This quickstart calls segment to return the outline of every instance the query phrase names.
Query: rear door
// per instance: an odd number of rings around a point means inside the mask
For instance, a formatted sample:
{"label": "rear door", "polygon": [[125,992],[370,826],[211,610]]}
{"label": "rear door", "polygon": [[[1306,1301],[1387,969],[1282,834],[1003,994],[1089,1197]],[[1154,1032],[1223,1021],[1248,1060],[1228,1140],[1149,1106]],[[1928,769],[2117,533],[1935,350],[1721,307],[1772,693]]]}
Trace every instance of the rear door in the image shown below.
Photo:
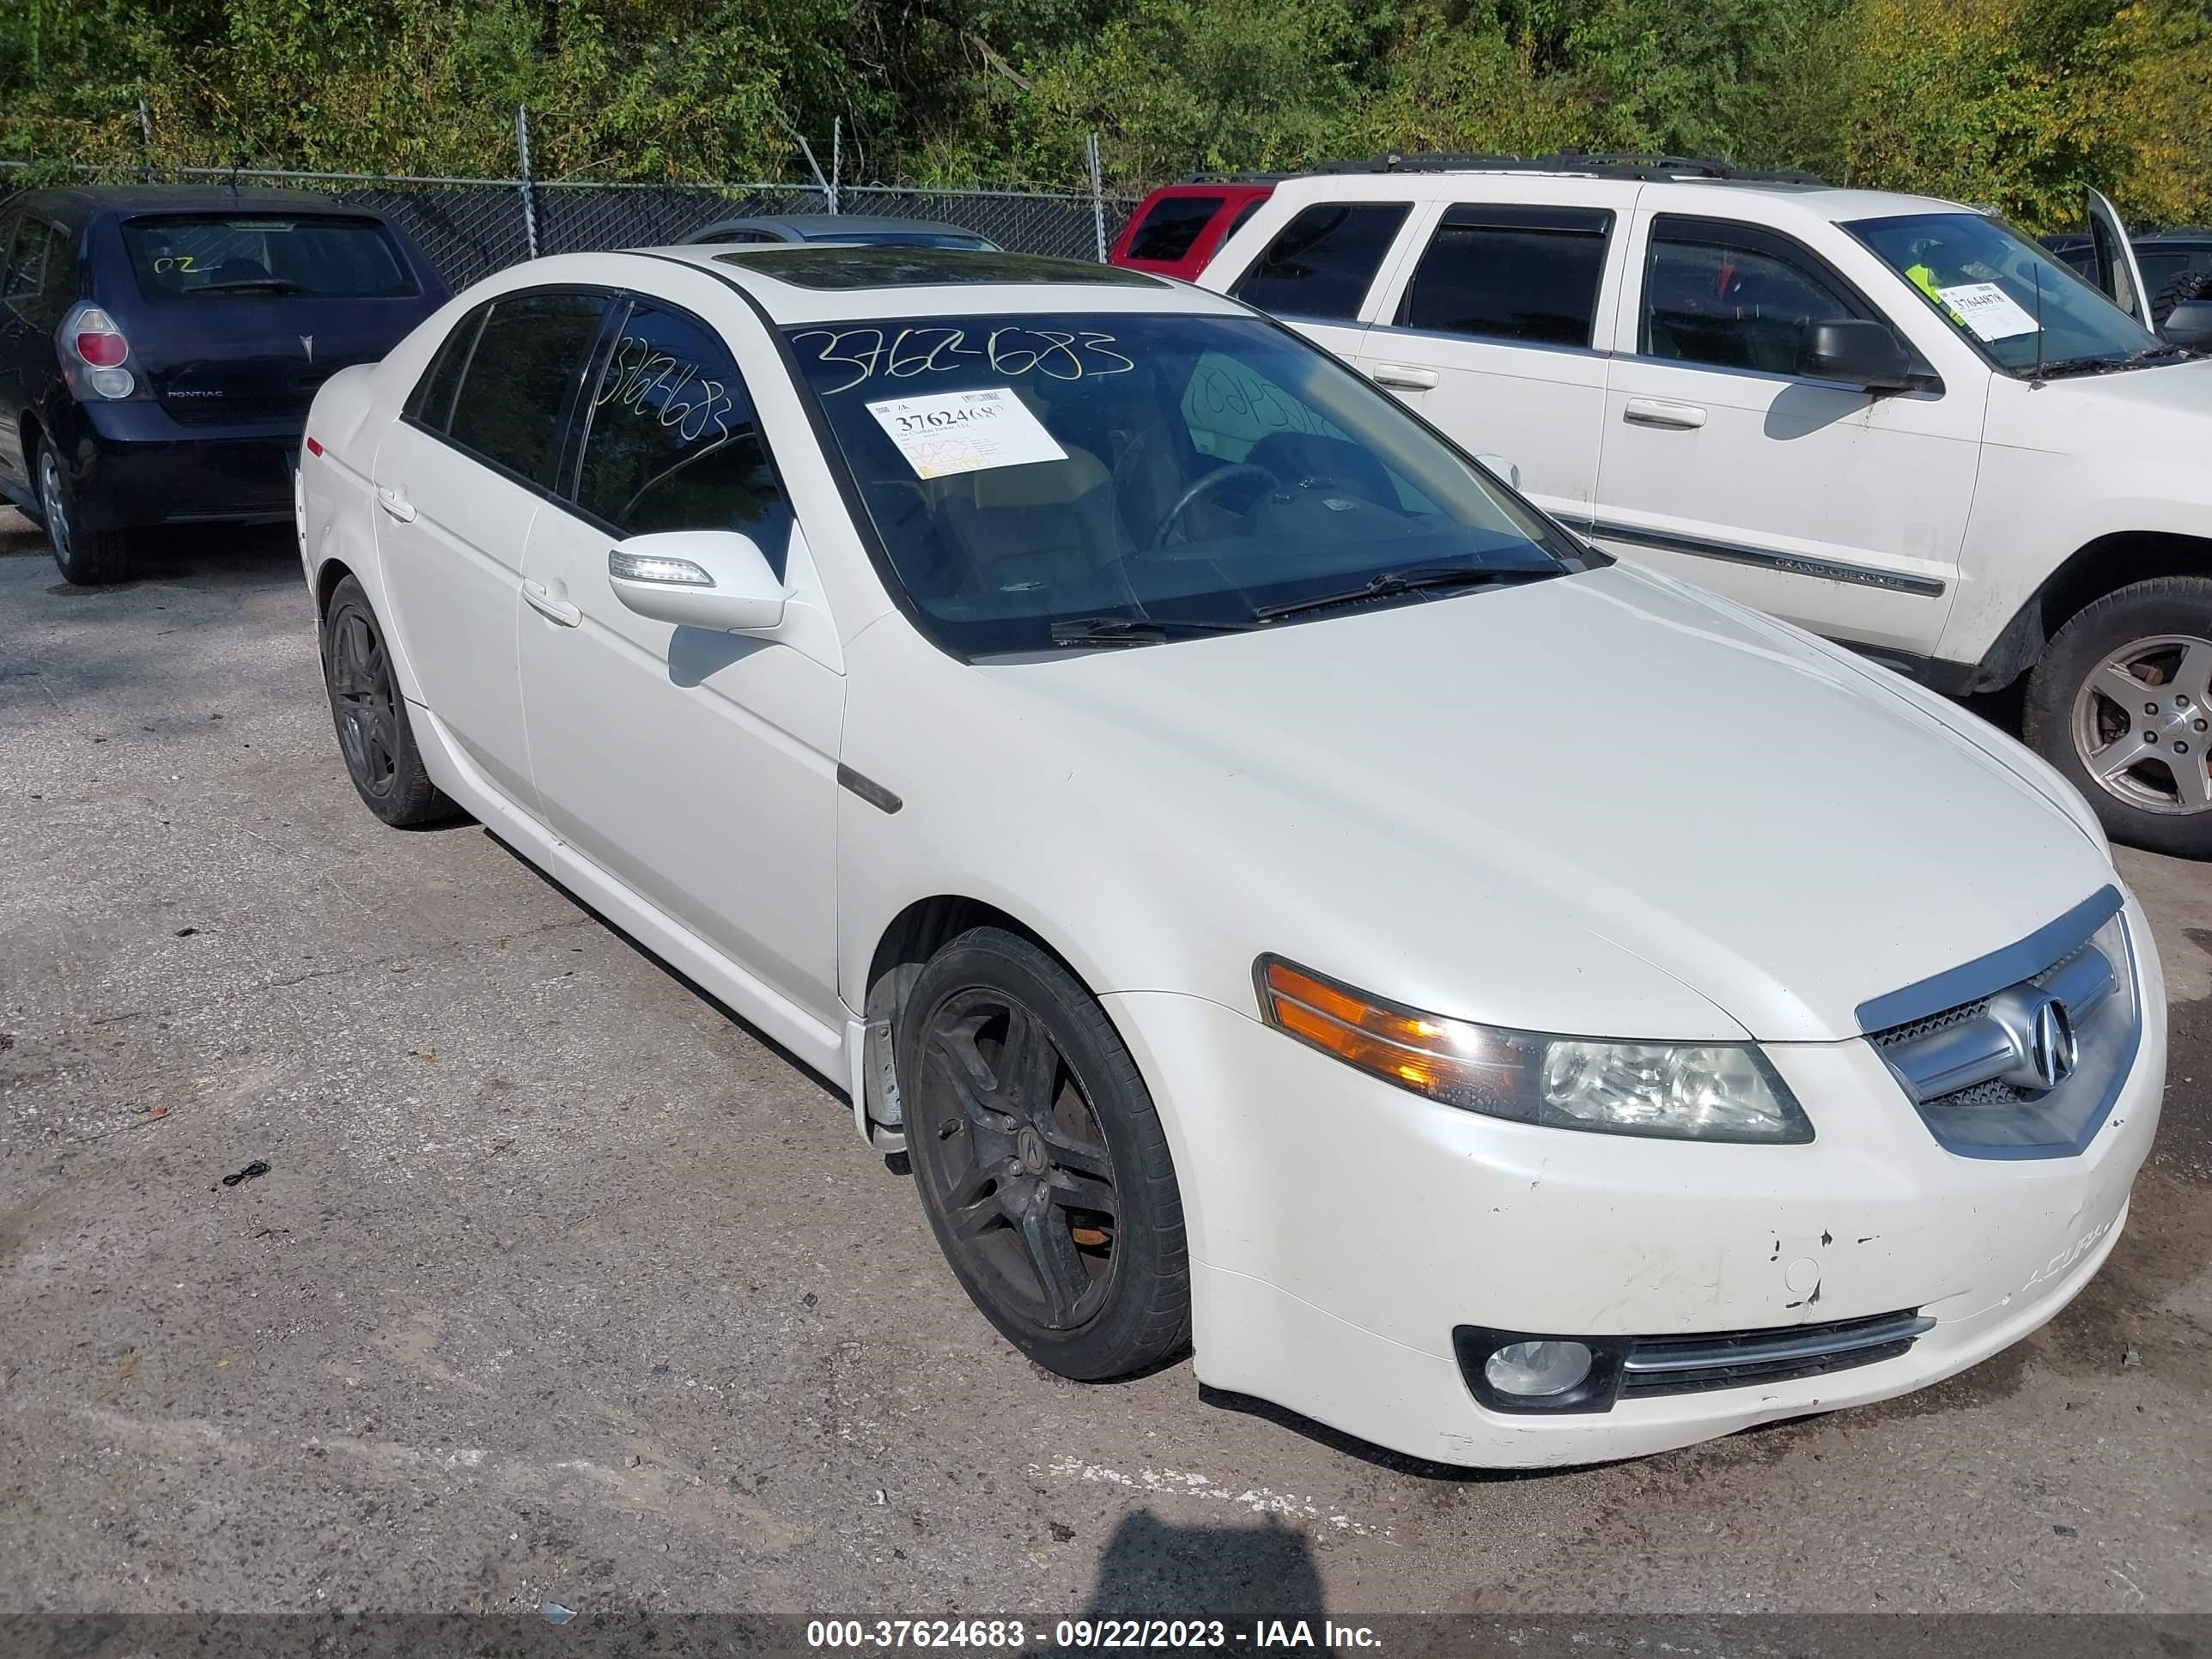
{"label": "rear door", "polygon": [[379,446],[374,463],[378,546],[393,623],[430,709],[463,753],[500,791],[526,811],[537,811],[521,709],[515,640],[525,545],[558,468],[567,422],[613,301],[608,292],[564,287],[504,295],[470,313],[455,329]]}
{"label": "rear door", "polygon": [[19,276],[18,246],[25,260],[34,255],[42,262],[45,250],[40,222],[17,214],[0,215],[0,476],[20,488],[29,488],[29,474],[21,441],[21,416],[30,390],[24,362],[29,352],[29,325],[15,302],[34,285],[27,271]]}
{"label": "rear door", "polygon": [[1227,289],[1232,295],[1277,317],[1321,346],[1351,362],[1357,358],[1379,278],[1388,276],[1400,252],[1401,236],[1416,207],[1410,194],[1401,201],[1353,200],[1316,203],[1297,210],[1269,241],[1259,256]]}
{"label": "rear door", "polygon": [[1520,468],[1522,487],[1538,504],[1564,517],[1587,519],[1595,491],[1604,422],[1608,343],[1635,185],[1592,180],[1546,180],[1540,194],[1510,179],[1466,179],[1463,195],[1433,208],[1416,228],[1417,254],[1407,258],[1384,295],[1380,318],[1358,346],[1358,365],[1474,453],[1499,457]]}
{"label": "rear door", "polygon": [[136,289],[113,300],[155,396],[170,416],[188,426],[302,423],[316,391],[337,368],[379,359],[443,300],[423,283],[397,239],[380,221],[359,216],[248,210],[240,212],[143,215],[126,217],[118,228],[130,273],[114,285]]}

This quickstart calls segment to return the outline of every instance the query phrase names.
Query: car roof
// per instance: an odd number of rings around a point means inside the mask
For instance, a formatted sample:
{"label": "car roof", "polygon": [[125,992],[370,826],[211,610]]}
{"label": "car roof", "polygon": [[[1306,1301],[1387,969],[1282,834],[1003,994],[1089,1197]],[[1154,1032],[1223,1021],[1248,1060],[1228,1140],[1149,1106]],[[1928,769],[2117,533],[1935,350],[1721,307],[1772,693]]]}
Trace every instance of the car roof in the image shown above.
{"label": "car roof", "polygon": [[381,219],[376,210],[346,203],[331,195],[311,191],[211,185],[74,185],[27,191],[8,204],[50,212],[194,213],[240,211],[281,208],[292,210]]}
{"label": "car roof", "polygon": [[972,228],[953,223],[894,216],[822,213],[784,216],[752,216],[714,222],[694,234],[722,230],[759,229],[806,240],[830,240],[843,234],[910,232],[988,239]]}
{"label": "car roof", "polygon": [[1152,274],[1089,262],[1016,253],[914,246],[785,244],[732,248],[698,244],[631,252],[631,255],[694,264],[743,289],[775,324],[933,315],[975,315],[998,313],[1181,311],[1245,316],[1249,310],[1237,301]]}
{"label": "car roof", "polygon": [[1703,201],[1717,204],[1731,196],[1750,195],[1776,198],[1806,214],[1839,222],[1932,212],[1977,211],[1960,204],[1926,197],[1835,186],[1808,179],[1747,177],[1711,178],[1686,173],[1654,179],[1596,169],[1469,166],[1392,172],[1349,171],[1307,174],[1275,185],[1273,195],[1286,201],[1428,201],[1463,195],[1472,179],[1513,186],[1516,198],[1525,197],[1527,185],[1552,180],[1638,185],[1649,194],[1638,198],[1647,205],[1696,212]]}

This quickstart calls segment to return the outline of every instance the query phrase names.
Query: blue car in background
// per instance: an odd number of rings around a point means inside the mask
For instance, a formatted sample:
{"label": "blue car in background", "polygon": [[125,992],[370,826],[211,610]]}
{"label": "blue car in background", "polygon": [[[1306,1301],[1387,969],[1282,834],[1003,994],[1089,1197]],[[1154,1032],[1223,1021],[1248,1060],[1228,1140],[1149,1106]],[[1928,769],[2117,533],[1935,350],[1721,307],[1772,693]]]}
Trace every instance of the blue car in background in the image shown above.
{"label": "blue car in background", "polygon": [[448,289],[411,240],[385,216],[304,191],[148,185],[28,191],[0,204],[0,493],[43,524],[63,574],[70,583],[99,584],[129,576],[140,532],[160,524],[287,520],[305,416],[317,388],[340,368],[377,359],[448,298]]}

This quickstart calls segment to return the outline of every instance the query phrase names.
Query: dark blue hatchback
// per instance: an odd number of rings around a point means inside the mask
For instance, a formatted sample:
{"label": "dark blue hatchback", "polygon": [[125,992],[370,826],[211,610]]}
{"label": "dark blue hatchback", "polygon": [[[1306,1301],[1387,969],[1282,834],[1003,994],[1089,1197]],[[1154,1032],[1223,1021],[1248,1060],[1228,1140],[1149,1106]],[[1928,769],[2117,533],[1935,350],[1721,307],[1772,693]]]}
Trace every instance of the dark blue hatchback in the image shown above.
{"label": "dark blue hatchback", "polygon": [[292,513],[292,477],[307,409],[318,387],[340,368],[378,358],[449,297],[445,284],[401,229],[380,215],[307,192],[139,185],[26,191],[0,208],[0,492],[43,522],[65,578],[90,585],[130,574],[136,532],[165,523],[284,520]]}

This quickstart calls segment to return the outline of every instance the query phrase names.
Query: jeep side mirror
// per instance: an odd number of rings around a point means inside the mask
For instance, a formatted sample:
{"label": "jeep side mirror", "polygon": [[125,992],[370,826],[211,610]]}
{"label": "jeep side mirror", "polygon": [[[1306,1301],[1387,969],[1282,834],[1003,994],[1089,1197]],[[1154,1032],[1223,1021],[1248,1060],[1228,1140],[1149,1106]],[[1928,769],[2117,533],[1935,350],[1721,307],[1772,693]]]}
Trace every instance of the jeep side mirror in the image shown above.
{"label": "jeep side mirror", "polygon": [[1876,393],[1903,391],[1913,385],[1914,374],[1910,357],[1893,331],[1886,324],[1865,319],[1837,319],[1808,324],[1801,343],[1796,372],[1804,377],[1845,382]]}

